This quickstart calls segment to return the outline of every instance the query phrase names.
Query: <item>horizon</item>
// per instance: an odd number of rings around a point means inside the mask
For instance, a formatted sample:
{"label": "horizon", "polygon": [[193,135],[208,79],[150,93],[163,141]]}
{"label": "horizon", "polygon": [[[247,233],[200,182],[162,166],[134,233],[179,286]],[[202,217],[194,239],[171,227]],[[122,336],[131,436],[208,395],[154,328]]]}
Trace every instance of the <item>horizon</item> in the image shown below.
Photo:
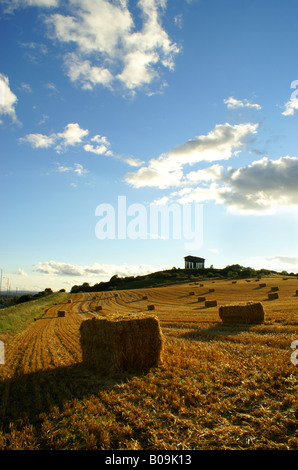
{"label": "horizon", "polygon": [[[204,257],[207,265],[221,268],[233,264],[279,272],[298,273],[298,150],[297,146],[298,72],[294,58],[296,54],[298,5],[296,1],[261,3],[255,0],[244,5],[235,0],[179,0],[172,2],[164,0],[112,1],[104,0],[0,0],[0,18],[3,35],[0,74],[0,111],[2,218],[0,267],[3,271],[2,290],[9,284],[11,290],[39,292],[46,288],[70,290],[73,285],[106,281],[114,275],[135,276],[183,265],[186,254]],[[150,218],[154,210],[160,211],[159,218]]]}

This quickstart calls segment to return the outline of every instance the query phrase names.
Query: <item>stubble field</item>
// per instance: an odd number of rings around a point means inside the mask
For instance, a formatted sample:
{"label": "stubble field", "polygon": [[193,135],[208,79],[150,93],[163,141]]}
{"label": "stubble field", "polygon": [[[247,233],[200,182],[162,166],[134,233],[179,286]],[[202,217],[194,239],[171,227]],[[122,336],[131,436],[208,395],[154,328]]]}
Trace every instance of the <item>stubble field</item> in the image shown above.
{"label": "stubble field", "polygon": [[[164,287],[124,291],[112,292],[70,294],[69,299],[46,310],[21,333],[5,341],[5,364],[0,366],[0,449],[98,449],[163,450],[248,449],[298,449],[298,391],[297,386],[298,366],[291,362],[291,343],[298,338],[298,279],[269,278],[260,280],[238,280],[236,284],[226,280],[210,281]],[[141,312],[147,313],[147,304],[155,304],[155,314],[159,319],[165,342],[162,365],[140,373],[130,371],[112,376],[103,376],[83,366],[79,327],[83,320],[94,317]],[[258,325],[222,324],[218,312],[219,306],[239,301],[261,301],[265,311],[265,323]],[[218,306],[206,308],[203,302],[198,302],[198,295],[217,300]],[[269,301],[268,294],[272,286],[279,286],[279,299]],[[65,310],[65,317],[57,317],[58,310]],[[102,312],[94,312],[97,305],[102,305]],[[259,282],[266,283],[266,287],[259,287]],[[141,300],[146,295],[149,300]]]}

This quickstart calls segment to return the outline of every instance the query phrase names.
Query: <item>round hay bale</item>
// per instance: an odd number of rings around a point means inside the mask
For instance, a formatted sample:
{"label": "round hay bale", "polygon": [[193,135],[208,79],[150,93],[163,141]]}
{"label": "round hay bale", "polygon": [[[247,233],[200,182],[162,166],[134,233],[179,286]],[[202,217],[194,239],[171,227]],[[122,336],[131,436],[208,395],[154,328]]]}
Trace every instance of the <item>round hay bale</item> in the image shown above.
{"label": "round hay bale", "polygon": [[219,309],[219,315],[223,323],[247,323],[245,324],[263,323],[265,316],[263,306],[260,302],[248,302],[244,304],[231,305],[221,306]]}
{"label": "round hay bale", "polygon": [[87,366],[95,369],[105,375],[130,370],[140,370],[159,365],[162,359],[162,354],[164,341],[160,327],[158,318],[153,316],[135,315],[124,317],[117,317],[113,319],[93,319],[83,321],[80,327],[80,339],[83,356],[83,363]]}
{"label": "round hay bale", "polygon": [[57,312],[57,316],[60,317],[65,317],[65,311],[61,311],[61,310]]}
{"label": "round hay bale", "polygon": [[206,300],[206,297],[202,296],[200,297],[198,297],[198,302],[202,302]]}
{"label": "round hay bale", "polygon": [[205,307],[212,307],[217,306],[217,301],[215,300],[208,300],[206,301],[205,302]]}
{"label": "round hay bale", "polygon": [[72,303],[72,300],[70,299],[68,299],[68,303]]}
{"label": "round hay bale", "polygon": [[209,292],[215,292],[215,289],[213,288],[209,288]]}
{"label": "round hay bale", "polygon": [[266,287],[266,283],[261,283],[260,282],[259,287],[262,288]]}
{"label": "round hay bale", "polygon": [[279,294],[276,292],[271,292],[273,293],[268,293],[268,298],[272,300],[273,299],[277,299],[279,298]]}
{"label": "round hay bale", "polygon": [[277,286],[273,286],[275,287],[271,287],[271,291],[274,292],[279,291],[279,287]]}
{"label": "round hay bale", "polygon": [[238,282],[236,281],[232,281],[232,284],[236,284]]}
{"label": "round hay bale", "polygon": [[296,295],[298,295],[298,290],[296,290]]}
{"label": "round hay bale", "polygon": [[192,291],[188,293],[190,294],[188,295],[194,295],[196,293]]}
{"label": "round hay bale", "polygon": [[148,311],[152,311],[155,310],[155,306],[153,305],[148,305],[147,308]]}
{"label": "round hay bale", "polygon": [[148,300],[148,296],[146,295],[145,294],[142,298],[142,300]]}
{"label": "round hay bale", "polygon": [[95,311],[101,311],[102,310],[102,306],[101,305],[99,306],[95,306]]}
{"label": "round hay bale", "polygon": [[200,284],[200,287],[203,287],[204,285],[205,284]]}

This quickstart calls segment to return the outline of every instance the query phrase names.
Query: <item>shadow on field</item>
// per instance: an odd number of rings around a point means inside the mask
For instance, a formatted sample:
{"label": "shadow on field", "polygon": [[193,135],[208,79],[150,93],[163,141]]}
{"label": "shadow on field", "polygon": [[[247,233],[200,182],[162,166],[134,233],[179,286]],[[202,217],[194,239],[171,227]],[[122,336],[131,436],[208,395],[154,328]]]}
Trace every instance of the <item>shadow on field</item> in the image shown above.
{"label": "shadow on field", "polygon": [[179,337],[183,338],[200,341],[220,340],[221,341],[228,336],[233,336],[239,334],[243,332],[248,332],[255,325],[253,324],[236,323],[230,324],[224,323],[219,323],[211,326],[205,329],[201,328],[194,328],[193,331],[189,331]]}
{"label": "shadow on field", "polygon": [[[65,402],[75,399],[81,400],[99,392],[108,390],[120,383],[127,382],[132,376],[136,376],[136,372],[130,372],[109,376],[103,376],[89,369],[82,362],[74,365],[59,367],[54,369],[40,370],[32,373],[15,376],[9,379],[0,381],[0,427],[7,431],[9,423],[21,420],[31,423],[35,423],[39,421],[38,417],[40,413],[48,413],[54,407],[62,409]],[[139,375],[145,374],[149,371],[143,370]]]}

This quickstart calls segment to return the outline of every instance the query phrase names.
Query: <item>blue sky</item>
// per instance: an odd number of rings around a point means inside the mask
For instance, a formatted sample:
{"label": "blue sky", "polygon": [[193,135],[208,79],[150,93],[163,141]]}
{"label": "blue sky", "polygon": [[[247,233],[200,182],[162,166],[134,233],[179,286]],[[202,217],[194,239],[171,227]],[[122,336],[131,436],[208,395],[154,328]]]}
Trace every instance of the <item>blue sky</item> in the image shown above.
{"label": "blue sky", "polygon": [[[10,283],[11,289],[71,288],[75,284],[100,282],[117,273],[122,276],[143,274],[166,267],[183,267],[183,257],[189,254],[205,257],[207,266],[221,267],[236,263],[246,266],[298,272],[297,236],[298,232],[298,177],[297,118],[298,112],[297,27],[298,5],[296,1],[184,0],[167,1],[163,0],[0,0],[1,42],[0,83],[1,197],[1,238],[0,267],[3,271],[3,291]],[[167,237],[160,231],[153,233],[142,224],[151,207],[168,209],[174,204],[177,209],[201,207],[200,232],[201,243],[190,252],[184,232],[175,238],[170,228]],[[102,217],[95,210],[105,204],[114,210],[117,220],[119,196],[126,197],[127,213],[126,224],[140,222],[146,236],[119,238],[117,229],[113,238],[98,239],[96,228]],[[182,218],[182,225],[186,229],[186,220]],[[130,212],[136,206],[140,212]]]}

